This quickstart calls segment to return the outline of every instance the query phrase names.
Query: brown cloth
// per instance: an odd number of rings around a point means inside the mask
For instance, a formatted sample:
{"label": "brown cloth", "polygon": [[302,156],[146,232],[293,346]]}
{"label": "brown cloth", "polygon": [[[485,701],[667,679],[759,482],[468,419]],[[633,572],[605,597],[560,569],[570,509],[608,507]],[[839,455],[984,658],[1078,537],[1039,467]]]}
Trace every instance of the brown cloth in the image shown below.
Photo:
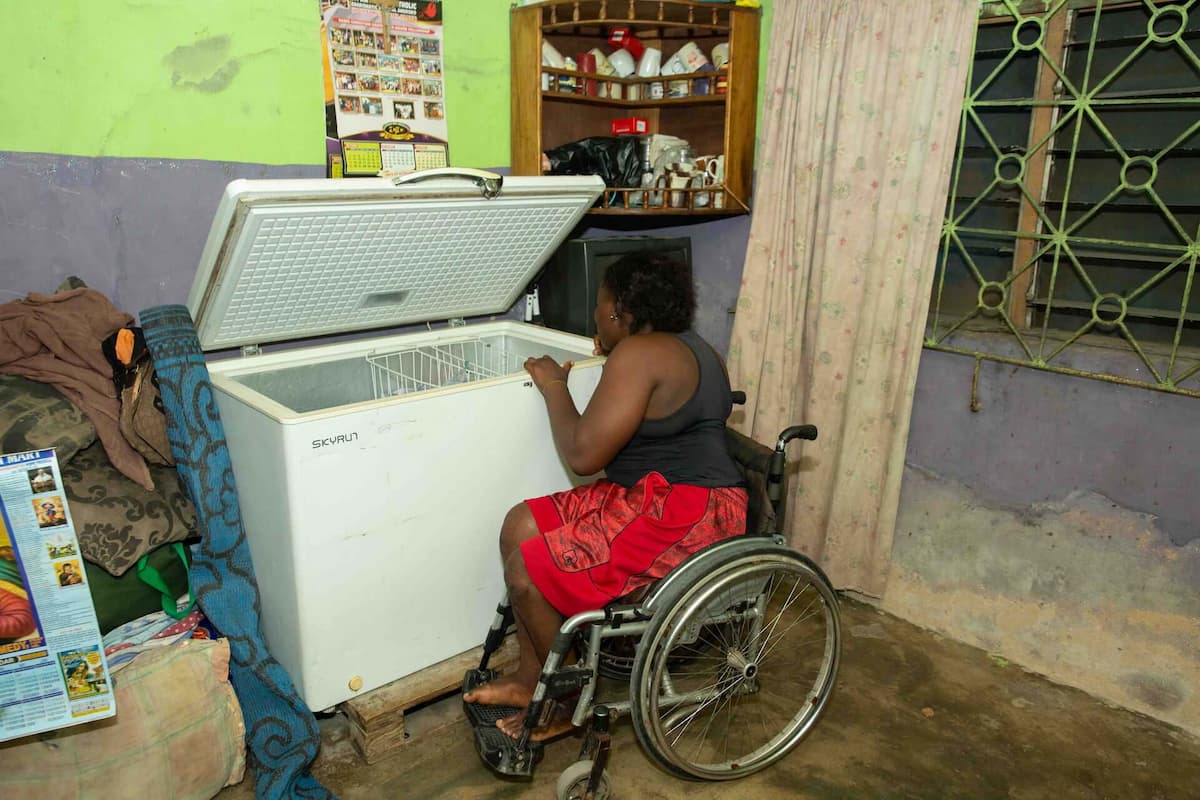
{"label": "brown cloth", "polygon": [[132,323],[133,317],[115,308],[103,294],[89,288],[79,288],[48,295],[32,293],[24,300],[0,304],[0,373],[17,375],[53,386],[76,405],[91,420],[113,466],[148,490],[155,489],[146,461],[126,440],[120,430],[120,403],[115,392],[112,369],[101,349],[101,342],[118,329]]}

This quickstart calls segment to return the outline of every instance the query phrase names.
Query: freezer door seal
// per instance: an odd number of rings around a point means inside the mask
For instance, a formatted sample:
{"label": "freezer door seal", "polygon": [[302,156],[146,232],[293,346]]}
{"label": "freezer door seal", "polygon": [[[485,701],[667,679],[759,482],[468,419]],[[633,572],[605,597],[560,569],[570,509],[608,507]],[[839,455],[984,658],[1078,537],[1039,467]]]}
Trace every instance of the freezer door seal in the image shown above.
{"label": "freezer door seal", "polygon": [[505,313],[603,190],[603,182],[596,176],[548,176],[544,177],[505,177],[500,195],[489,198],[472,182],[445,176],[398,187],[389,179],[239,180],[229,184],[218,208],[188,301],[202,347],[208,351],[424,322]]}

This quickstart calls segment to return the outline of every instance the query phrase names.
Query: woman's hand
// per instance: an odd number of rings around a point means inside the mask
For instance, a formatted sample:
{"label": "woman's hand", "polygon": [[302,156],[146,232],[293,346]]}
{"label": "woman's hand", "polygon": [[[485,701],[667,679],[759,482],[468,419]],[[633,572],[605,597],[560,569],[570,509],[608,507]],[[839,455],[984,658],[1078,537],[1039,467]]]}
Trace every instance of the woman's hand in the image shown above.
{"label": "woman's hand", "polygon": [[556,382],[561,382],[565,385],[570,371],[573,365],[572,361],[566,361],[560,366],[551,356],[543,356],[538,358],[530,357],[524,363],[524,367],[532,378],[534,383],[543,394],[550,385]]}
{"label": "woman's hand", "polygon": [[593,341],[594,346],[592,356],[608,356],[610,352],[605,350],[602,343],[599,335],[598,334],[594,336]]}

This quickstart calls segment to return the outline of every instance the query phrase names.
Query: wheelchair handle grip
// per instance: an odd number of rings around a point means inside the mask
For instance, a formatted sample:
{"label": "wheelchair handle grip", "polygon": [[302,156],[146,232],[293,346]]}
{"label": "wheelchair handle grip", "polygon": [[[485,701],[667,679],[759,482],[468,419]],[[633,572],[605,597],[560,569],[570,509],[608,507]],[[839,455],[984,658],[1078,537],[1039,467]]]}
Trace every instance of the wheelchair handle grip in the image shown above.
{"label": "wheelchair handle grip", "polygon": [[776,447],[776,452],[781,452],[789,442],[797,438],[808,440],[816,440],[818,437],[818,430],[816,426],[812,425],[798,425],[787,428],[780,435]]}
{"label": "wheelchair handle grip", "polygon": [[778,514],[782,495],[782,483],[784,475],[786,458],[785,451],[786,445],[792,440],[798,438],[809,440],[817,440],[818,430],[814,425],[797,425],[785,429],[780,435],[776,446],[769,459],[766,477],[766,488],[769,501]]}

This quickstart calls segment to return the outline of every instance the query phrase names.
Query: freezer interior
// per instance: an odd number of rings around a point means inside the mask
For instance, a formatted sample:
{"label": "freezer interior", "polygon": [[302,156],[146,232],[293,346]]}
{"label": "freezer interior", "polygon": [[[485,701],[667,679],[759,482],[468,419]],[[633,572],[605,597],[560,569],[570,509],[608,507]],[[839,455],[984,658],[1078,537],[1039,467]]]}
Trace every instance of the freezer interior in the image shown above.
{"label": "freezer interior", "polygon": [[591,356],[586,352],[556,347],[510,334],[467,336],[446,341],[375,349],[329,360],[293,365],[230,376],[229,380],[240,384],[296,413],[320,411],[355,403],[421,393],[447,387],[525,373],[523,363],[529,357],[548,355],[560,362]]}

